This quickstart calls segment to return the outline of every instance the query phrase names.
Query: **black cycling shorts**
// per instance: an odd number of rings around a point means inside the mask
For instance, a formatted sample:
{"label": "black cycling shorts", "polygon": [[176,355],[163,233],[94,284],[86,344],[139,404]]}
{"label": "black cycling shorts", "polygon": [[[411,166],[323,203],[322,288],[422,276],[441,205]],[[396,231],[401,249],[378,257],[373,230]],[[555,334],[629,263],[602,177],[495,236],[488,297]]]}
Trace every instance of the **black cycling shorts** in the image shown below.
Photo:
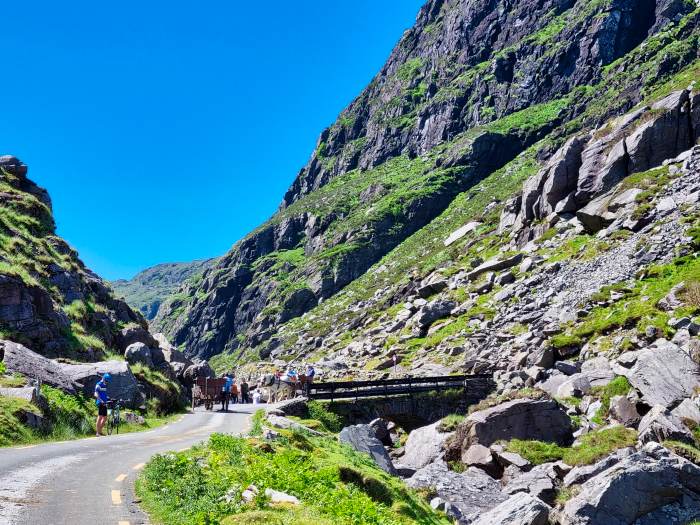
{"label": "black cycling shorts", "polygon": [[98,415],[101,416],[107,416],[108,414],[107,410],[108,410],[106,405],[104,403],[100,403],[98,406]]}

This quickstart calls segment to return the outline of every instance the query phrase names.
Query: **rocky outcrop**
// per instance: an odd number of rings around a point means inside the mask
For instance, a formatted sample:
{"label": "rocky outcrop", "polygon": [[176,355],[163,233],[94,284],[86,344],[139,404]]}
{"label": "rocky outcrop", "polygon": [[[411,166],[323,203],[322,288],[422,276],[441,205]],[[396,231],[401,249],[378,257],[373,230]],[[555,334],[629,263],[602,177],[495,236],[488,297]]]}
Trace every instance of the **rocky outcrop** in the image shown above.
{"label": "rocky outcrop", "polygon": [[340,443],[346,443],[359,452],[368,454],[382,470],[392,475],[397,475],[397,472],[393,465],[391,460],[382,443],[376,436],[374,429],[368,425],[356,425],[343,428],[338,437]]}
{"label": "rocky outcrop", "polygon": [[629,381],[641,394],[642,398],[649,406],[660,405],[673,409],[683,400],[692,396],[696,389],[700,388],[700,367],[694,362],[686,352],[671,342],[664,340],[658,340],[650,347],[634,352],[627,353],[621,361],[625,366],[620,365],[615,370],[618,374],[626,377]]}
{"label": "rocky outcrop", "polygon": [[127,363],[123,361],[104,361],[104,362],[80,364],[60,364],[61,371],[82,387],[82,393],[89,398],[93,397],[95,385],[105,373],[109,373],[112,377],[108,385],[108,393],[111,399],[120,399],[132,406],[138,406],[141,402],[138,384]]}
{"label": "rocky outcrop", "polygon": [[441,455],[443,443],[450,435],[450,433],[439,432],[440,422],[411,431],[405,444],[405,452],[401,459],[402,466],[417,470],[424,467],[437,459]]}
{"label": "rocky outcrop", "polygon": [[[489,446],[500,440],[506,441],[511,439],[536,440],[566,444],[572,441],[572,432],[570,419],[556,402],[549,400],[515,399],[490,408],[472,413],[467,418],[460,426],[450,444],[450,448],[459,447],[465,452],[473,443]],[[461,457],[461,453],[456,456]]]}
{"label": "rocky outcrop", "polygon": [[[0,181],[3,187],[0,193],[0,207],[9,211],[0,227],[0,235],[13,241],[0,249],[0,259],[4,265],[0,275],[0,329],[14,340],[23,344],[48,357],[69,357],[80,360],[95,360],[102,357],[102,349],[116,346],[115,335],[120,324],[145,325],[143,318],[132,310],[122,301],[115,299],[109,287],[83,264],[78,255],[64,240],[57,236],[48,193],[27,178],[27,166],[13,156],[2,156],[0,160]],[[96,339],[101,343],[91,344]]]}
{"label": "rocky outcrop", "polygon": [[577,495],[569,500],[557,517],[561,525],[625,525],[633,523],[687,523],[700,516],[700,467],[672,454],[656,443],[648,443],[643,450],[624,459],[582,484]]}
{"label": "rocky outcrop", "polygon": [[75,394],[80,390],[80,386],[72,376],[66,372],[62,365],[38,354],[19,344],[9,341],[1,340],[0,345],[0,359],[4,364],[8,372],[21,374],[26,377],[59,389],[70,394]]}
{"label": "rocky outcrop", "polygon": [[613,222],[617,216],[627,208],[636,205],[635,198],[642,190],[611,191],[615,185],[630,174],[643,172],[660,165],[667,159],[671,159],[692,147],[698,138],[700,124],[695,107],[700,103],[700,94],[690,90],[679,90],[649,106],[642,107],[615,120],[592,133],[573,137],[558,151],[538,174],[524,183],[522,194],[501,219],[502,230],[511,224],[516,231],[537,221],[541,221],[554,214],[575,214],[588,231],[597,232]]}

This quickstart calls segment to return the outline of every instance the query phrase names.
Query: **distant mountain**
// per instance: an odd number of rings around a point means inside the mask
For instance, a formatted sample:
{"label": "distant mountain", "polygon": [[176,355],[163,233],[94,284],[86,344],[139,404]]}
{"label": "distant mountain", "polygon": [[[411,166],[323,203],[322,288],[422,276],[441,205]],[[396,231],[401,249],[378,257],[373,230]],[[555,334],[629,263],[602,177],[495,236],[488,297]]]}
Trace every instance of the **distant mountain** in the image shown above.
{"label": "distant mountain", "polygon": [[156,315],[163,301],[172,294],[187,280],[198,276],[211,266],[217,262],[216,258],[182,263],[168,263],[160,264],[144,270],[129,280],[122,279],[111,282],[116,295],[124,298],[130,306],[141,311],[148,320],[152,320]]}

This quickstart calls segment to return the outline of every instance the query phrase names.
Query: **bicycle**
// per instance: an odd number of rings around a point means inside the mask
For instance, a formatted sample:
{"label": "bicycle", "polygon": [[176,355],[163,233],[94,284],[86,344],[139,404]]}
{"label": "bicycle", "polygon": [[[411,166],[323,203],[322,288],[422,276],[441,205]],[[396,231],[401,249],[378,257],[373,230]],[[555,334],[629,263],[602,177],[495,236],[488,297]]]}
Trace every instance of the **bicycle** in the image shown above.
{"label": "bicycle", "polygon": [[108,413],[107,428],[107,434],[111,435],[114,433],[119,434],[119,427],[121,423],[121,416],[122,400],[111,400],[107,402]]}

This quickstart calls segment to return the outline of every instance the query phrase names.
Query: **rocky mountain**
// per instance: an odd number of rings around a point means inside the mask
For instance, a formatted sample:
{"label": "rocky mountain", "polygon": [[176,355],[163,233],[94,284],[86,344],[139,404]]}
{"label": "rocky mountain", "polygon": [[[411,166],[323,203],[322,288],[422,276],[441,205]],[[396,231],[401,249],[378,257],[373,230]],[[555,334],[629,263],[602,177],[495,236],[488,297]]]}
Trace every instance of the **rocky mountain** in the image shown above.
{"label": "rocky mountain", "polygon": [[13,156],[2,156],[0,160],[0,289],[0,329],[3,339],[9,339],[26,345],[46,356],[68,358],[83,361],[99,360],[108,349],[117,348],[119,330],[128,326],[147,327],[142,316],[131,309],[125,302],[115,298],[109,286],[85,266],[76,253],[65,241],[56,235],[50,197],[46,191],[27,178],[27,166]]}
{"label": "rocky mountain", "polygon": [[122,279],[113,281],[110,283],[117,296],[122,297],[131,307],[140,311],[147,320],[154,319],[163,301],[169,296],[176,292],[185,281],[198,278],[207,268],[214,265],[217,259],[200,260],[184,263],[164,263],[145,269],[129,280]]}
{"label": "rocky mountain", "polygon": [[[47,192],[27,177],[27,166],[13,156],[0,156],[0,446],[14,445],[38,439],[63,439],[94,434],[94,385],[104,373],[111,373],[110,396],[124,401],[130,409],[139,408],[143,414],[162,415],[186,405],[187,399],[183,385],[191,385],[195,376],[212,374],[208,365],[191,361],[170,346],[163,338],[152,335],[143,316],[115,297],[109,285],[85,266],[76,252],[56,233],[50,198]],[[130,413],[133,424],[146,424],[142,415]]]}
{"label": "rocky mountain", "polygon": [[[201,282],[187,283],[162,306],[154,323],[191,355],[208,357],[225,352],[231,359],[333,354],[353,342],[349,355],[364,351],[366,338],[374,361],[397,342],[412,356],[422,346],[423,329],[411,335],[394,334],[387,343],[374,341],[387,336],[376,326],[404,309],[401,303],[417,293],[428,298],[443,287],[425,288],[425,279],[443,280],[434,274],[439,269],[448,276],[471,262],[477,245],[484,260],[501,250],[518,248],[503,237],[508,227],[528,225],[517,241],[532,239],[544,231],[542,217],[558,206],[560,196],[570,200],[557,211],[571,213],[634,171],[655,165],[690,145],[680,140],[637,164],[626,166],[623,136],[658,110],[641,108],[686,85],[697,75],[697,4],[683,0],[532,0],[431,0],[422,8],[413,27],[405,33],[380,72],[331,127],[323,131],[309,163],[298,173],[275,216],[241,241],[202,276]],[[509,217],[496,233],[504,202],[556,155],[572,159],[569,167],[597,161],[588,171],[607,164],[602,154],[615,145],[624,149],[615,171],[578,188],[573,179],[535,213],[529,200],[508,203]],[[636,108],[641,112],[604,144],[597,144],[607,122]],[[470,292],[457,285],[460,294],[425,317],[425,328],[465,302]],[[474,327],[452,326],[456,338]],[[600,154],[579,155],[597,145]],[[454,231],[456,238],[446,246],[442,243]],[[534,199],[541,186],[534,184],[530,193]],[[546,187],[548,176],[538,176]]]}

